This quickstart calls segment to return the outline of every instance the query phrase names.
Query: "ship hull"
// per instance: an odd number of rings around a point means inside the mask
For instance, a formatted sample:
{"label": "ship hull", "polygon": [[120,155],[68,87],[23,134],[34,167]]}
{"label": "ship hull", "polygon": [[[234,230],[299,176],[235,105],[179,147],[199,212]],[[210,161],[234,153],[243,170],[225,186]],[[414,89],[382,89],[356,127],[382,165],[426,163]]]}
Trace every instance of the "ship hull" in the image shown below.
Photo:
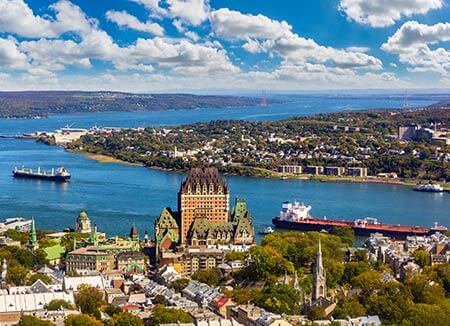
{"label": "ship hull", "polygon": [[22,173],[14,171],[13,170],[13,175],[15,178],[32,179],[37,179],[50,181],[59,182],[68,182],[70,179],[70,174],[69,176],[49,175],[40,175],[36,174]]}
{"label": "ship hull", "polygon": [[332,233],[334,227],[351,227],[354,231],[356,236],[365,236],[367,237],[376,232],[381,233],[385,236],[401,239],[413,235],[426,235],[432,233],[432,230],[425,228],[408,227],[404,226],[400,227],[384,225],[387,227],[373,225],[366,227],[358,226],[351,222],[347,221],[318,220],[310,219],[305,222],[301,221],[296,222],[280,220],[279,218],[273,218],[272,222],[277,228],[302,231],[312,231]]}

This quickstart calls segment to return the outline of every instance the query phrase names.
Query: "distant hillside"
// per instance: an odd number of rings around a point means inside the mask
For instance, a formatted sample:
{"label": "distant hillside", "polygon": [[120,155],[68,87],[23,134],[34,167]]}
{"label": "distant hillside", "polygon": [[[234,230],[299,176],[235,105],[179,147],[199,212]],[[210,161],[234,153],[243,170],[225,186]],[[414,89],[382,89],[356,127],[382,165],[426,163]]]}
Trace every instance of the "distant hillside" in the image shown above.
{"label": "distant hillside", "polygon": [[209,96],[185,94],[136,94],[116,92],[92,92],[70,91],[26,91],[24,92],[0,92],[0,118],[11,118],[42,117],[51,114],[59,114],[82,113],[113,111],[155,111],[189,109],[212,107],[217,108],[256,105],[260,101],[255,98],[232,96]]}
{"label": "distant hillside", "polygon": [[429,106],[429,107],[436,108],[443,108],[445,107],[450,108],[450,98],[447,99],[443,100],[442,100]]}

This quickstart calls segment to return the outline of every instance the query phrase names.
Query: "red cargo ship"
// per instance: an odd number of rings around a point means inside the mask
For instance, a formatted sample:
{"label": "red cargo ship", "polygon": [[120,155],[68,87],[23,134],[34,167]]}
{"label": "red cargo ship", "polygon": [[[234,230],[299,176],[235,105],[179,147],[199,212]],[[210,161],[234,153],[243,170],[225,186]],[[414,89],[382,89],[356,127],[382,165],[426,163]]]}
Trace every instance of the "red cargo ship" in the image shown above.
{"label": "red cargo ship", "polygon": [[278,228],[306,231],[331,232],[334,227],[351,227],[357,236],[370,236],[370,234],[378,232],[386,236],[397,238],[404,238],[410,235],[428,235],[437,232],[445,233],[448,229],[435,223],[434,227],[430,228],[415,226],[408,226],[385,224],[380,222],[374,218],[370,218],[358,219],[354,221],[336,220],[324,218],[322,219],[311,217],[309,213],[311,206],[306,206],[297,202],[292,203],[288,202],[284,202],[279,216],[272,218],[273,224]]}

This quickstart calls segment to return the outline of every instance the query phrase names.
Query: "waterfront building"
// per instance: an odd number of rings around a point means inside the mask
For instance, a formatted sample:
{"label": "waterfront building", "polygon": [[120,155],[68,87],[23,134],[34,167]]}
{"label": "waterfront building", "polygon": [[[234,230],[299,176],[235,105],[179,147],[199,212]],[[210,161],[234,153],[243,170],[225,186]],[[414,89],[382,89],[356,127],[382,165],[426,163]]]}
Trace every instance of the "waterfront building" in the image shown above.
{"label": "waterfront building", "polygon": [[165,208],[155,222],[155,235],[156,255],[158,259],[162,258],[162,252],[174,252],[178,247],[182,247],[178,252],[183,252],[182,248],[188,247],[205,248],[209,246],[226,244],[235,245],[253,245],[255,240],[252,218],[246,203],[243,199],[236,198],[235,205],[231,213],[229,207],[229,195],[227,182],[222,178],[216,168],[195,168],[190,171],[187,178],[182,184],[178,195],[179,209],[176,213],[169,208]]}
{"label": "waterfront building", "polygon": [[324,170],[324,174],[330,176],[341,176],[345,174],[345,169],[346,168],[342,167],[326,166]]}
{"label": "waterfront building", "polygon": [[278,167],[278,171],[279,173],[288,174],[302,174],[303,170],[302,166],[300,165],[281,165],[279,166]]}
{"label": "waterfront building", "polygon": [[367,177],[368,173],[366,172],[368,171],[367,168],[363,167],[348,167],[346,171],[346,175],[348,176],[355,177]]}
{"label": "waterfront building", "polygon": [[91,233],[91,224],[90,220],[86,211],[81,211],[76,221],[76,226],[75,230],[76,232],[85,233]]}
{"label": "waterfront building", "polygon": [[320,175],[324,173],[324,168],[321,166],[307,166],[306,168],[305,166],[304,172],[305,174]]}

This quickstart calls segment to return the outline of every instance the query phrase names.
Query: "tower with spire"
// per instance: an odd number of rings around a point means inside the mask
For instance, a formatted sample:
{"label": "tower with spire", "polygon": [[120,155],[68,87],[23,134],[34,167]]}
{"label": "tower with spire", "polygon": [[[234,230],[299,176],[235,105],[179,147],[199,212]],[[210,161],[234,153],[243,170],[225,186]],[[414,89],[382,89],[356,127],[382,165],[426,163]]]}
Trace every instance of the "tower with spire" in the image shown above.
{"label": "tower with spire", "polygon": [[314,267],[313,274],[312,300],[315,301],[321,298],[326,298],[327,289],[326,288],[326,278],[325,271],[323,265],[322,255],[321,248],[321,242],[319,238],[318,250]]}
{"label": "tower with spire", "polygon": [[0,278],[0,282],[6,282],[7,272],[7,263],[5,258],[3,258],[2,265],[2,269]]}
{"label": "tower with spire", "polygon": [[29,232],[28,247],[33,250],[39,249],[38,248],[37,234],[36,232],[35,221],[34,217],[32,217],[32,221],[30,233]]}

